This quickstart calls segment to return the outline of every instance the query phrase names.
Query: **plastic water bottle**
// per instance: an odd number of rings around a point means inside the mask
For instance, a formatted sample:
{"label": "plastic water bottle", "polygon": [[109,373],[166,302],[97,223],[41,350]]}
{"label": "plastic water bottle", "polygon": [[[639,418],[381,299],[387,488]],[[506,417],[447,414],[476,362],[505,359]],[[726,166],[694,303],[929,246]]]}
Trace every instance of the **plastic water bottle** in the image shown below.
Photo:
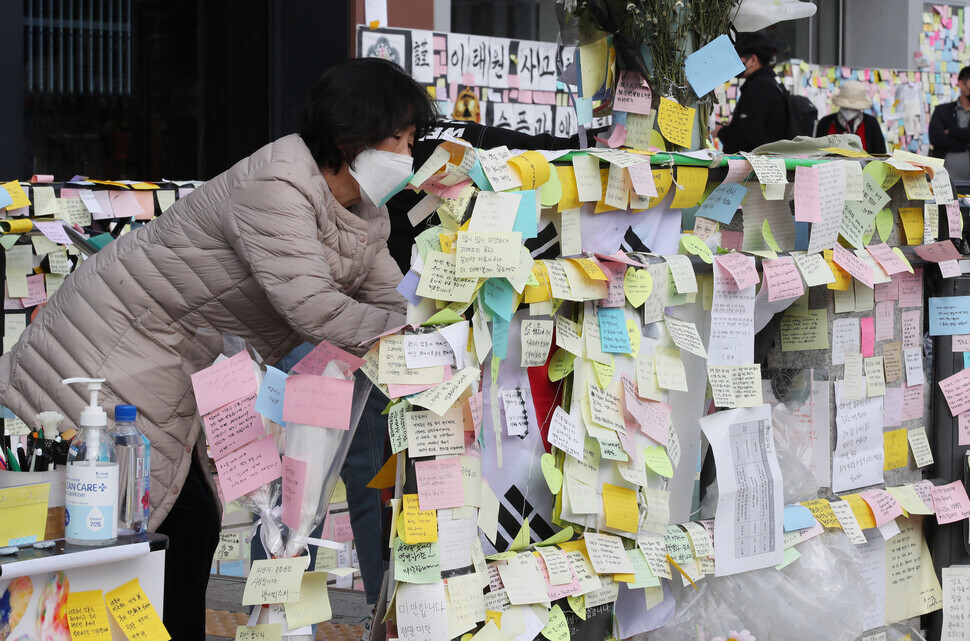
{"label": "plastic water bottle", "polygon": [[110,433],[114,440],[119,467],[119,499],[118,530],[119,534],[135,534],[144,532],[147,527],[149,511],[150,461],[150,442],[136,427],[137,408],[132,405],[120,404],[115,406],[115,424]]}
{"label": "plastic water bottle", "polygon": [[114,443],[107,432],[107,416],[98,403],[98,394],[105,379],[71,378],[63,380],[64,384],[82,383],[86,385],[90,398],[89,404],[82,410],[79,422],[80,429],[72,443],[68,455],[65,488],[65,538],[68,543],[91,546],[103,546],[113,544],[117,538],[118,470]]}

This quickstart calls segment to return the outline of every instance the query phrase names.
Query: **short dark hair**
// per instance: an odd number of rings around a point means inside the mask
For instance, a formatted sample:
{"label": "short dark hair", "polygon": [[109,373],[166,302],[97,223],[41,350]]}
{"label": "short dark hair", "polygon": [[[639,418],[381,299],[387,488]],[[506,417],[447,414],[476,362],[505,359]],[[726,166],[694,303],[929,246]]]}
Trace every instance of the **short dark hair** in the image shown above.
{"label": "short dark hair", "polygon": [[303,108],[298,115],[299,132],[319,166],[339,171],[345,161],[350,163],[365,147],[376,144],[412,125],[416,127],[416,138],[421,137],[437,120],[437,107],[426,88],[415,81],[398,64],[379,58],[358,58],[348,60],[328,69],[308,94]]}
{"label": "short dark hair", "polygon": [[965,81],[970,79],[970,66],[966,66],[961,69],[958,75],[958,81]]}
{"label": "short dark hair", "polygon": [[770,64],[774,56],[775,48],[769,40],[762,34],[755,32],[743,32],[738,35],[737,41],[735,47],[739,56],[755,55],[762,66],[766,66]]}

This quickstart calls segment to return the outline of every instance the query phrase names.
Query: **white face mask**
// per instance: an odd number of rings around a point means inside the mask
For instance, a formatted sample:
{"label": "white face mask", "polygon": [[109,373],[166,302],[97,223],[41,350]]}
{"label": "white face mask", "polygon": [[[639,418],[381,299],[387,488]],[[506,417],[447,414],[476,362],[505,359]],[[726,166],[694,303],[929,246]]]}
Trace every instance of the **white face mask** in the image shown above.
{"label": "white face mask", "polygon": [[392,197],[404,189],[413,176],[413,158],[408,155],[367,148],[358,155],[350,167],[349,172],[359,185],[361,196],[364,201],[378,207],[382,206]]}
{"label": "white face mask", "polygon": [[856,109],[840,108],[840,112],[843,117],[848,121],[854,120],[856,118],[860,115],[861,111]]}

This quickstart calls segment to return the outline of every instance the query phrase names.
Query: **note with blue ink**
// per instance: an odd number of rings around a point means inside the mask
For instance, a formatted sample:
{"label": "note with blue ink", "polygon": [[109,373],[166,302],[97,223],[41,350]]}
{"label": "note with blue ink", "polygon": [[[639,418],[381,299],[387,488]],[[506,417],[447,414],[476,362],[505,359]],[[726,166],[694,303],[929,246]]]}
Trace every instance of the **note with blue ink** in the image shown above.
{"label": "note with blue ink", "polygon": [[597,311],[599,326],[601,349],[604,353],[620,353],[627,354],[631,352],[631,347],[623,308],[610,308],[600,307]]}
{"label": "note with blue ink", "polygon": [[688,81],[698,97],[702,97],[717,87],[746,70],[744,65],[727,35],[721,35],[705,46],[687,57],[685,67]]}
{"label": "note with blue ink", "polygon": [[943,297],[929,297],[929,324],[931,336],[961,335],[970,333],[970,296]]}
{"label": "note with blue ink", "polygon": [[271,366],[267,366],[265,374],[256,399],[255,408],[258,413],[281,425],[283,424],[283,405],[284,391],[287,374]]}
{"label": "note with blue ink", "polygon": [[713,191],[695,211],[695,216],[703,217],[726,224],[730,223],[741,204],[747,192],[747,187],[737,183],[722,183]]}

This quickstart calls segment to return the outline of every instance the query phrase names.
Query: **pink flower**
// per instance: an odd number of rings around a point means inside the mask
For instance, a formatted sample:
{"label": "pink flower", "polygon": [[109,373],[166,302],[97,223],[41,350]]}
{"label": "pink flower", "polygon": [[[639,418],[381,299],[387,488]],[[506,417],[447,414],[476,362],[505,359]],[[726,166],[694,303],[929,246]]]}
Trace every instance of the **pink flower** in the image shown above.
{"label": "pink flower", "polygon": [[737,632],[732,630],[729,637],[726,641],[756,641],[756,639],[748,630],[744,630],[740,632]]}

